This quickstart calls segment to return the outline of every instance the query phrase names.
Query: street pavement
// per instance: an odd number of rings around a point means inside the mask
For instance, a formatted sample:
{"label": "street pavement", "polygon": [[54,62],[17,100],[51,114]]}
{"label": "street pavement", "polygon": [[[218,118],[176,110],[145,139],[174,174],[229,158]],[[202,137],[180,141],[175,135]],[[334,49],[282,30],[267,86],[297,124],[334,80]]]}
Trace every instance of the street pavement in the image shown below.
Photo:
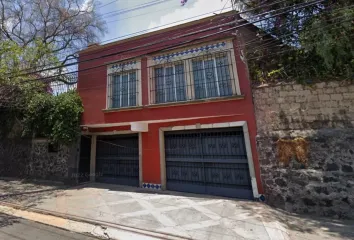
{"label": "street pavement", "polygon": [[9,215],[0,213],[0,239],[5,240],[96,240],[99,238],[96,238],[64,230],[54,227],[32,221],[27,220]]}
{"label": "street pavement", "polygon": [[210,196],[164,191],[157,193],[138,188],[96,183],[91,183],[80,187],[59,191],[55,194],[44,195],[41,199],[27,200],[25,202],[38,209],[90,219],[117,224],[129,227],[172,235],[190,239],[221,239],[225,240],[232,239],[251,239],[268,240],[275,239],[279,240],[288,239],[287,232],[285,225],[277,220],[270,207],[260,202],[247,201]]}
{"label": "street pavement", "polygon": [[[101,229],[95,225],[91,226],[83,226],[79,232],[88,232],[95,234],[101,232],[106,233],[111,236],[118,236],[118,239],[132,239],[131,232],[143,230],[147,233],[161,233],[165,236],[178,236],[184,239],[195,239],[200,240],[211,239],[223,240],[228,239],[281,240],[285,239],[300,240],[354,240],[354,221],[339,220],[287,213],[281,210],[272,208],[262,202],[246,201],[212,196],[166,191],[150,191],[145,189],[107,184],[92,183],[66,189],[60,188],[51,189],[46,186],[38,186],[39,191],[36,191],[36,184],[30,185],[17,181],[0,182],[0,201],[20,205],[26,210],[37,209],[70,217],[90,220],[102,223],[108,223],[117,227],[129,228],[130,233],[122,232],[115,234],[114,231]],[[60,227],[75,231],[78,223],[73,224],[69,222],[56,219],[53,223],[61,223]],[[19,217],[37,220],[33,215],[18,213]],[[14,188],[16,193],[23,193],[21,194],[10,195]],[[43,217],[43,222],[46,223],[47,218]]]}

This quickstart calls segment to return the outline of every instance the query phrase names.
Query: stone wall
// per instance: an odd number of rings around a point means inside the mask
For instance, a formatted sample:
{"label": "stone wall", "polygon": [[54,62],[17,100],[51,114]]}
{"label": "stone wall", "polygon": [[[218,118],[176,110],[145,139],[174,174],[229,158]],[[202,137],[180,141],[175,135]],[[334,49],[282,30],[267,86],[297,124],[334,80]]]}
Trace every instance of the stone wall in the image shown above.
{"label": "stone wall", "polygon": [[48,141],[44,139],[8,139],[5,141],[0,141],[0,176],[7,177],[25,178],[40,179],[58,181],[66,183],[75,183],[77,174],[79,150],[78,145],[76,145],[69,147],[59,144],[58,151],[50,152],[48,148]]}
{"label": "stone wall", "polygon": [[[314,213],[327,216],[345,218],[354,218],[354,101],[354,85],[349,82],[330,82],[315,84],[311,86],[305,86],[297,84],[289,84],[274,86],[267,86],[255,88],[253,92],[258,133],[257,140],[257,145],[261,170],[262,182],[265,190],[266,200],[271,205],[295,212],[306,213]],[[308,165],[298,162],[294,154],[288,167],[279,161],[279,150],[276,143],[280,139],[293,139],[295,138],[303,138],[307,141],[308,153],[307,157]]]}

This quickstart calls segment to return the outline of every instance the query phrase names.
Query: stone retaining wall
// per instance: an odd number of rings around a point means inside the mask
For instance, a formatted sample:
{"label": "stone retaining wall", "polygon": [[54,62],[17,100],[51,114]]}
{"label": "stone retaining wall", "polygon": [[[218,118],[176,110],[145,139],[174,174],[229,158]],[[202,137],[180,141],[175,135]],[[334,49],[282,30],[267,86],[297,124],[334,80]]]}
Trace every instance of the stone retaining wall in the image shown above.
{"label": "stone retaining wall", "polygon": [[44,139],[7,139],[0,142],[0,176],[5,177],[28,178],[49,180],[58,181],[66,183],[75,183],[76,181],[75,175],[77,174],[79,150],[77,145],[70,147],[59,145],[58,151],[50,152],[48,148],[48,141]]}
{"label": "stone retaining wall", "polygon": [[[344,218],[354,218],[354,93],[354,85],[349,82],[330,82],[315,84],[311,86],[305,86],[297,84],[290,84],[275,86],[256,87],[253,91],[258,132],[257,145],[261,170],[261,175],[267,201],[271,205],[295,212],[307,213]],[[279,150],[276,143],[280,139],[293,139],[298,137],[307,140],[308,154],[308,166],[297,161],[294,153],[288,167],[279,161]]]}

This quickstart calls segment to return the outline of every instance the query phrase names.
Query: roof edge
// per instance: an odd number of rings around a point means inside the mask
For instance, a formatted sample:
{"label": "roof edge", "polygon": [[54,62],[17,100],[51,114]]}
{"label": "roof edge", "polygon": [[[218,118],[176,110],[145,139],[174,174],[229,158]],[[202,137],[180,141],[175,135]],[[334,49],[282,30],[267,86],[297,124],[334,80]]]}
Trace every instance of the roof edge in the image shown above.
{"label": "roof edge", "polygon": [[97,43],[96,45],[92,44],[84,49],[78,52],[78,54],[79,54],[96,51],[97,50],[111,46],[116,45],[127,42],[151,36],[153,35],[162,33],[177,29],[182,27],[186,27],[211,20],[222,16],[228,16],[232,14],[236,15],[232,9],[231,11],[229,11],[224,13],[218,14],[204,18],[199,19],[189,22],[162,29],[150,32],[135,36],[120,40],[119,40],[101,45]]}

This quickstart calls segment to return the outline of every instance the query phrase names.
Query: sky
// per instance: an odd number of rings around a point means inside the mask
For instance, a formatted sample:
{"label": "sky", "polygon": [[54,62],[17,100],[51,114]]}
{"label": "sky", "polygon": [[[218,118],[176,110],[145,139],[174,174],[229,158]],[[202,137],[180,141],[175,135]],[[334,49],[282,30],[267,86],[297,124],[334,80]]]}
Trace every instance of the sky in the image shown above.
{"label": "sky", "polygon": [[99,16],[106,21],[108,32],[101,39],[101,44],[103,44],[142,34],[151,31],[155,31],[164,28],[169,27],[191,21],[217,14],[231,10],[231,0],[188,0],[184,6],[181,6],[181,0],[100,0],[98,7]]}

